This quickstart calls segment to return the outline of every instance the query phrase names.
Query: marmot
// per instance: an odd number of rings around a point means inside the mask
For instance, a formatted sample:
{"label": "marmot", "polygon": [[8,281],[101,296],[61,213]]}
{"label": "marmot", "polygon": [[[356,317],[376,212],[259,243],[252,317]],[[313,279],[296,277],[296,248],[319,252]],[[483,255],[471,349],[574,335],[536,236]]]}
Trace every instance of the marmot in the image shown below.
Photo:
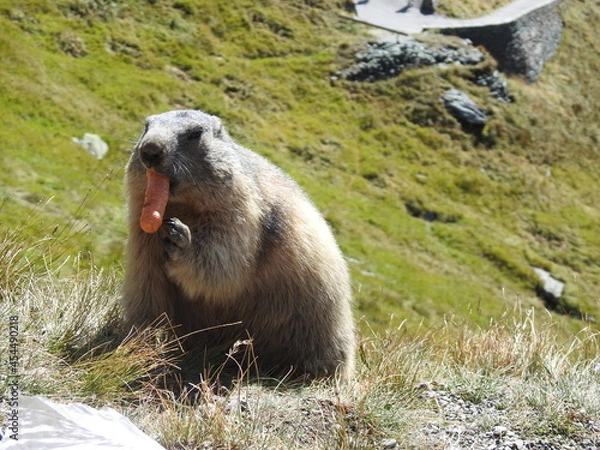
{"label": "marmot", "polygon": [[[232,140],[218,117],[195,110],[178,110],[150,116],[127,165],[126,183],[128,192],[129,233],[126,256],[126,269],[122,301],[128,326],[144,327],[164,313],[185,333],[231,323],[239,324],[197,334],[194,347],[230,346],[240,339],[252,338],[252,348],[261,374],[291,374],[312,378],[338,376],[348,380],[354,369],[355,331],[351,308],[351,288],[347,265],[325,220],[295,181],[266,159]],[[168,177],[169,193],[164,220],[157,233],[146,233],[139,227],[149,169]]]}

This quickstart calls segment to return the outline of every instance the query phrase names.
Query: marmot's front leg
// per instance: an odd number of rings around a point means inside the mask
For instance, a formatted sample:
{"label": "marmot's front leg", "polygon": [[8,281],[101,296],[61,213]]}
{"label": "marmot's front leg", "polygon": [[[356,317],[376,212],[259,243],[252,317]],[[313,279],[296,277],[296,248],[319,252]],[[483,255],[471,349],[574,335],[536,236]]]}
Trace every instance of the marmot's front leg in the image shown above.
{"label": "marmot's front leg", "polygon": [[171,218],[165,221],[164,221],[160,231],[160,235],[165,249],[167,253],[172,260],[179,260],[191,245],[192,236],[189,227],[182,222],[177,218]]}

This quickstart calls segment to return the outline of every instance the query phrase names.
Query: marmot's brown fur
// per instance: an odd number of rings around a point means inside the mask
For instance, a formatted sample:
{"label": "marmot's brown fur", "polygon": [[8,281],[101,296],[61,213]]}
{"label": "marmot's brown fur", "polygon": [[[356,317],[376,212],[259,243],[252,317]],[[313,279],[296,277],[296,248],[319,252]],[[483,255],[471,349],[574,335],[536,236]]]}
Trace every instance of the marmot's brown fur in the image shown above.
{"label": "marmot's brown fur", "polygon": [[[182,334],[237,321],[241,324],[198,334],[193,346],[198,347],[231,346],[236,340],[251,337],[256,361],[261,373],[282,375],[289,372],[314,378],[338,375],[347,380],[354,367],[355,333],[351,309],[351,289],[346,263],[325,220],[301,189],[293,180],[264,158],[232,141],[218,117],[198,111],[186,110],[169,112],[149,117],[143,134],[136,145],[127,167],[129,230],[125,279],[122,300],[128,325],[145,326],[165,312],[174,325],[180,325]],[[139,221],[144,199],[148,167],[170,178],[170,194],[163,224],[157,233],[147,234],[140,229]]]}

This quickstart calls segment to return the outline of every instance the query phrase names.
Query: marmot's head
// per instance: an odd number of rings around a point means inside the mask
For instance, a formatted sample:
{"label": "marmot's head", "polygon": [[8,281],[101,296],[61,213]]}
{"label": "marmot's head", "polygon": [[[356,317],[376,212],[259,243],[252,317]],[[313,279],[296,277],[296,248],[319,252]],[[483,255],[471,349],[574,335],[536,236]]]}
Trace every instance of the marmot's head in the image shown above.
{"label": "marmot's head", "polygon": [[203,184],[213,185],[226,183],[231,178],[235,165],[235,155],[231,147],[232,141],[218,117],[194,110],[176,110],[151,116],[146,119],[146,126],[134,149],[128,169],[131,176],[145,175],[146,169],[152,169],[169,177],[174,190],[191,186],[199,186]]}

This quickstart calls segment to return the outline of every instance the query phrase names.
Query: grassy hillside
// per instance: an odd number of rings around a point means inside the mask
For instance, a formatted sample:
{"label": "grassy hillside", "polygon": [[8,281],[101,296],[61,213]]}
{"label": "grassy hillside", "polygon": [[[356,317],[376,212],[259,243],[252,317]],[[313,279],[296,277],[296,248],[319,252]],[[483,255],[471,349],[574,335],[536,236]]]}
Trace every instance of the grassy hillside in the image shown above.
{"label": "grassy hillside", "polygon": [[[42,235],[62,253],[79,255],[78,263],[120,270],[126,236],[122,187],[123,167],[147,115],[174,108],[198,108],[221,116],[235,139],[275,161],[298,180],[328,218],[350,263],[354,282],[357,314],[376,329],[404,320],[436,324],[447,314],[468,315],[478,324],[486,323],[516,301],[540,309],[545,305],[534,295],[538,282],[530,265],[542,266],[567,283],[560,310],[599,317],[600,251],[600,174],[594,169],[599,153],[598,71],[600,41],[594,28],[600,16],[592,0],[569,3],[565,9],[566,26],[560,50],[535,86],[514,78],[508,82],[517,102],[503,105],[469,80],[478,68],[427,68],[407,71],[395,79],[368,84],[330,82],[329,75],[346,64],[369,30],[337,16],[337,5],[323,1],[183,1],[31,0],[18,3],[0,0],[0,140],[2,152],[0,227],[5,230],[27,223],[22,232],[36,243]],[[493,117],[480,137],[467,133],[444,109],[438,97],[451,86],[466,91]],[[71,141],[87,132],[97,133],[111,146],[107,158],[98,162]],[[566,318],[563,325],[573,331],[586,325],[579,319]],[[422,220],[427,211],[435,213],[437,221]],[[34,221],[27,218],[36,207]]]}
{"label": "grassy hillside", "polygon": [[[17,369],[21,393],[116,407],[168,449],[395,448],[588,448],[599,445],[600,379],[598,326],[577,317],[600,314],[600,176],[595,167],[599,156],[600,40],[595,30],[600,17],[595,0],[567,3],[562,47],[534,86],[519,79],[508,80],[516,103],[502,104],[469,80],[483,67],[410,69],[394,79],[373,83],[330,82],[330,74],[349,63],[353,53],[367,37],[368,29],[339,18],[336,4],[319,0],[211,1],[28,0],[20,2],[0,1],[0,235],[0,361],[8,361],[13,320],[18,326]],[[179,363],[178,346],[160,329],[124,338],[117,307],[126,235],[122,180],[124,164],[147,115],[178,107],[197,108],[220,115],[235,138],[281,165],[303,185],[331,223],[351,266],[361,336],[356,383],[338,388],[318,383],[300,388],[265,387],[242,380],[227,391],[218,389],[210,375],[185,388],[181,398],[162,388],[163,376]],[[462,89],[486,109],[491,119],[480,135],[470,134],[444,109],[438,97],[450,87]],[[543,267],[567,283],[559,310],[573,314],[548,313],[535,293],[538,282],[530,266]],[[98,162],[71,141],[87,132],[97,133],[111,146],[107,158]],[[0,376],[2,400],[12,396],[8,378]],[[0,426],[9,417],[0,401]]]}

